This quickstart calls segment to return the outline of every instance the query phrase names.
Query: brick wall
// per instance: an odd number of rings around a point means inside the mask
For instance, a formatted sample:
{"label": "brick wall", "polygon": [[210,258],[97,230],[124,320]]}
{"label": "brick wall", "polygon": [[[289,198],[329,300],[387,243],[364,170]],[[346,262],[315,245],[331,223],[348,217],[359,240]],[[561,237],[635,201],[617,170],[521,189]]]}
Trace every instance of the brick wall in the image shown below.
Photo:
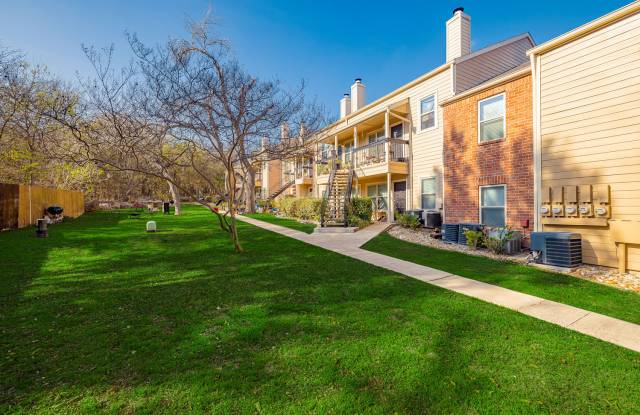
{"label": "brick wall", "polygon": [[[445,221],[453,223],[460,222],[478,223],[479,219],[479,186],[498,184],[506,184],[506,222],[515,229],[522,230],[527,234],[533,228],[534,210],[532,98],[531,75],[522,77],[477,93],[444,106],[444,149]],[[478,144],[478,101],[500,93],[505,93],[506,121],[506,136],[504,140]],[[529,220],[528,229],[523,229],[520,223],[524,220]]]}

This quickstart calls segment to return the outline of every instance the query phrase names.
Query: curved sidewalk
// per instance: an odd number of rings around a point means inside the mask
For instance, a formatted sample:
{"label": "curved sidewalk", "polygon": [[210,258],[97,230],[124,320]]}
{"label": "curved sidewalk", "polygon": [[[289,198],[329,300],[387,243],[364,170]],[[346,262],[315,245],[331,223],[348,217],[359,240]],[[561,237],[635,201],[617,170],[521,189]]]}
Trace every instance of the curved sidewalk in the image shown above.
{"label": "curved sidewalk", "polygon": [[640,353],[640,325],[635,324],[582,309],[467,278],[395,258],[361,249],[362,245],[385,230],[388,226],[380,222],[355,233],[329,234],[308,234],[281,226],[238,215],[239,220],[265,229],[390,270],[425,282],[446,289],[510,309],[635,351]]}

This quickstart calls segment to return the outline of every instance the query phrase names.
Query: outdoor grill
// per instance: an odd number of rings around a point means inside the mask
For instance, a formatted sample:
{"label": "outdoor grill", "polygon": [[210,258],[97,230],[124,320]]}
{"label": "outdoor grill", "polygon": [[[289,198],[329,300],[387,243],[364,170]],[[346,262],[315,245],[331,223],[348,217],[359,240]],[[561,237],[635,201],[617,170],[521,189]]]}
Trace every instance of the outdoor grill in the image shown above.
{"label": "outdoor grill", "polygon": [[46,210],[46,212],[51,215],[61,215],[63,212],[63,208],[59,206],[55,205],[47,207]]}

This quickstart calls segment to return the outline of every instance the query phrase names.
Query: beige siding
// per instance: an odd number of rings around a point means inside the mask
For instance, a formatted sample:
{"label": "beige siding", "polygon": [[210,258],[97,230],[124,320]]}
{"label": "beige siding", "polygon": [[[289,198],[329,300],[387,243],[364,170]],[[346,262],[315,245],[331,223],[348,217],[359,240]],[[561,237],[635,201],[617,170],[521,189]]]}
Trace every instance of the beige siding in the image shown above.
{"label": "beige siding", "polygon": [[528,62],[529,58],[526,55],[526,51],[533,46],[528,36],[515,41],[511,42],[471,58],[462,61],[456,64],[456,94],[467,90],[514,68]]}
{"label": "beige siding", "polygon": [[[636,14],[540,56],[540,126],[541,148],[541,183],[543,187],[574,184],[609,184],[611,188],[612,218],[640,221],[640,58],[640,14]],[[545,225],[544,230],[569,230],[581,233],[583,237],[583,258],[585,262],[616,267],[616,247],[609,235],[609,227],[574,227]],[[640,245],[631,245],[629,249],[628,267],[640,271]]]}
{"label": "beige siding", "polygon": [[[327,132],[325,137],[332,137],[334,133],[364,121],[381,112],[390,104],[408,100],[410,109],[410,116],[413,124],[412,139],[412,159],[413,179],[412,183],[408,183],[408,188],[414,188],[407,192],[413,196],[407,198],[408,208],[420,208],[420,178],[427,177],[438,177],[439,191],[437,195],[440,208],[442,204],[442,184],[443,124],[442,111],[439,103],[452,96],[452,70],[448,68],[401,92],[389,99],[371,107],[349,119],[348,124],[344,121],[339,123]],[[426,131],[420,131],[420,101],[432,94],[436,94],[436,108],[437,122],[436,127]],[[369,130],[359,129],[360,145],[364,144],[364,137]],[[409,124],[404,122],[404,138],[409,139]]]}

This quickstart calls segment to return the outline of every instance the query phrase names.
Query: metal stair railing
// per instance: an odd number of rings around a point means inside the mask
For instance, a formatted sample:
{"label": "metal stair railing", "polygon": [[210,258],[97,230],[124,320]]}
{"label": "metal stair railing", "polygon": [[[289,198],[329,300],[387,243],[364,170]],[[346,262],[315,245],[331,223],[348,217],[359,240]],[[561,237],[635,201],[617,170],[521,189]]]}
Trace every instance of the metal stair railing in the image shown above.
{"label": "metal stair railing", "polygon": [[354,172],[354,168],[350,166],[347,182],[347,186],[344,198],[343,214],[344,218],[344,226],[347,227],[349,226],[349,221],[348,217],[350,201],[352,196]]}
{"label": "metal stair railing", "polygon": [[[325,227],[327,210],[329,207],[329,201],[332,196],[333,186],[335,175],[337,168],[337,163],[334,162],[331,168],[326,191],[321,205],[320,218],[320,223],[321,227]],[[335,155],[335,151],[331,152]]]}

